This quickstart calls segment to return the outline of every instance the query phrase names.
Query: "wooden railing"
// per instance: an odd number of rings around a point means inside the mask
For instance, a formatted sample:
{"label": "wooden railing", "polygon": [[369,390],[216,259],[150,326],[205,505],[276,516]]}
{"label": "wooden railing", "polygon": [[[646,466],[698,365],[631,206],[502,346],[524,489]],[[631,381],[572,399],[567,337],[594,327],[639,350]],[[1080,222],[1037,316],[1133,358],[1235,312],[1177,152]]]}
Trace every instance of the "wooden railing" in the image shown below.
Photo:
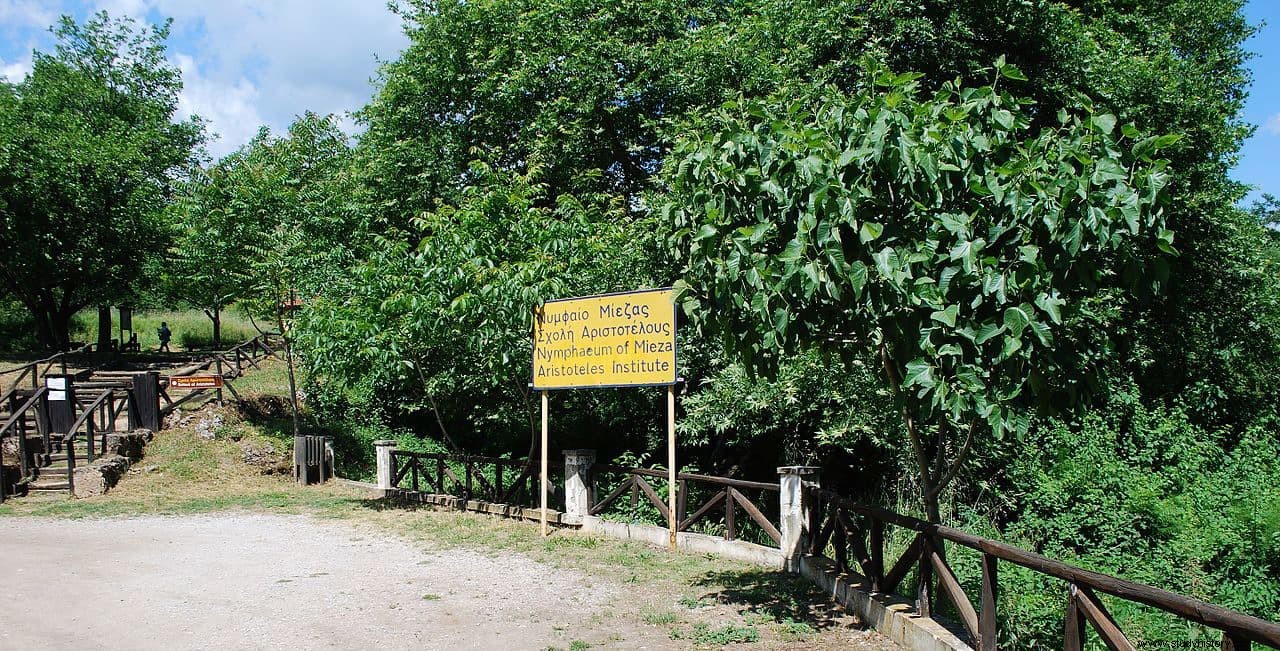
{"label": "wooden railing", "polygon": [[[264,333],[227,350],[213,353],[200,363],[167,377],[179,377],[192,375],[211,370],[223,378],[225,388],[238,398],[235,388],[231,385],[231,381],[242,376],[247,365],[260,370],[258,362],[276,352],[271,340],[279,336],[274,333]],[[194,389],[177,399],[169,396],[167,378],[161,385],[160,396],[166,403],[162,410],[162,416],[171,413],[174,409],[207,393],[211,389]]]}
{"label": "wooden railing", "polygon": [[[1236,651],[1249,648],[1253,641],[1280,649],[1280,625],[1182,595],[1076,567],[998,541],[858,503],[816,486],[806,486],[804,500],[809,516],[809,554],[820,557],[830,547],[839,570],[848,570],[851,553],[874,592],[894,593],[913,568],[916,572],[915,601],[919,615],[930,617],[937,597],[932,593],[935,575],[939,592],[949,600],[979,651],[998,649],[996,609],[999,561],[1006,561],[1065,582],[1065,650],[1081,651],[1091,626],[1107,647],[1114,650],[1135,649],[1096,594],[1103,593],[1149,606],[1222,632],[1222,649]],[[946,559],[946,541],[982,553],[981,594],[976,608],[964,591]],[[893,525],[916,533],[902,555],[885,570],[885,525]]]}
{"label": "wooden railing", "polygon": [[21,366],[6,370],[0,372],[0,376],[17,374],[9,383],[10,390],[20,388],[29,377],[31,388],[37,388],[40,383],[40,379],[50,371],[55,365],[60,365],[61,374],[66,374],[68,365],[68,358],[73,355],[92,353],[93,345],[89,344],[73,350],[60,352],[46,358],[33,361]]}
{"label": "wooden railing", "polygon": [[[766,511],[776,514],[780,484],[757,482],[689,473],[677,473],[676,513],[677,531],[690,531],[699,523],[709,523],[713,529],[722,529],[725,540],[735,540],[742,537],[736,511],[740,508],[755,526],[776,545],[782,542],[776,519],[766,515]],[[665,527],[670,510],[648,479],[656,479],[665,484],[668,477],[667,470],[659,470],[598,464],[592,466],[592,482],[596,494],[601,494],[600,486],[603,478],[612,475],[622,475],[621,481],[599,501],[592,504],[589,513],[594,516],[603,514],[625,494],[630,493],[630,502],[633,512],[640,503],[640,496],[657,509],[663,521],[660,525]],[[747,497],[744,491],[774,494],[772,500],[760,499],[760,506]],[[689,515],[688,508],[691,496],[698,505]],[[760,539],[751,542],[766,542]]]}
{"label": "wooden railing", "polygon": [[409,489],[415,492],[426,492],[494,503],[517,505],[531,505],[538,499],[537,484],[532,464],[526,459],[512,459],[467,455],[453,455],[441,453],[425,453],[396,450],[392,452],[393,486]]}
{"label": "wooden railing", "polygon": [[[27,447],[27,432],[26,415],[33,414],[36,420],[37,434],[42,437],[46,454],[50,444],[50,434],[45,401],[48,389],[41,387],[33,390],[32,394],[24,399],[19,394],[17,389],[10,390],[0,399],[0,403],[9,406],[9,416],[0,426],[0,441],[7,437],[16,437],[18,455],[19,483],[33,478],[34,470],[30,461],[32,455]],[[7,483],[0,475],[0,503],[6,499]],[[0,454],[0,469],[3,469],[3,458]]]}

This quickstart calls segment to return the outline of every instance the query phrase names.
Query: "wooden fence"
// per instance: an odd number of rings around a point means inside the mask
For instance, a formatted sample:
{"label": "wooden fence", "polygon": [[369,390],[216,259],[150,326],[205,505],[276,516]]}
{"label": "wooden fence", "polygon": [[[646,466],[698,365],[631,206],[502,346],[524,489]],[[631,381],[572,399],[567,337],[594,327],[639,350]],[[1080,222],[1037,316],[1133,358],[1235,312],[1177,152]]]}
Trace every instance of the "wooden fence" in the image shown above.
{"label": "wooden fence", "polygon": [[[51,455],[58,452],[66,454],[68,491],[74,493],[75,469],[78,461],[91,462],[106,453],[107,435],[116,432],[116,422],[121,414],[127,414],[130,430],[133,426],[136,409],[132,390],[124,386],[116,388],[107,388],[68,401],[73,421],[64,433],[54,433],[49,411],[48,388],[42,387],[27,391],[11,390],[0,401],[9,404],[9,416],[0,426],[0,440],[9,437],[16,437],[18,454],[19,484],[39,478],[41,468],[47,466]],[[34,421],[37,436],[42,440],[41,451],[37,453],[28,448],[28,416]],[[6,498],[7,482],[0,480],[0,502]],[[78,448],[78,444],[84,444],[83,453]]]}
{"label": "wooden fence", "polygon": [[160,397],[165,403],[161,410],[162,416],[168,415],[180,406],[212,391],[217,392],[220,400],[221,393],[219,389],[193,389],[176,399],[169,394],[169,377],[181,377],[195,375],[212,370],[223,380],[224,387],[239,399],[231,381],[242,376],[248,367],[260,369],[258,362],[274,354],[276,349],[272,342],[279,336],[275,333],[263,333],[230,349],[210,354],[202,361],[184,368],[165,377],[161,382]]}
{"label": "wooden fence", "polygon": [[[1135,649],[1098,595],[1103,594],[1145,605],[1221,632],[1224,651],[1248,650],[1253,642],[1280,649],[1280,625],[1182,595],[1077,567],[998,541],[856,502],[824,488],[815,482],[758,482],[688,473],[677,474],[677,522],[679,532],[713,533],[727,540],[741,540],[744,525],[751,526],[766,545],[781,549],[784,559],[829,558],[839,573],[848,573],[855,562],[871,593],[897,593],[915,602],[916,616],[933,617],[942,598],[948,601],[977,650],[990,651],[998,648],[996,607],[999,563],[1012,563],[1064,582],[1064,638],[1067,651],[1082,651],[1092,629],[1106,647],[1115,650]],[[527,460],[409,452],[391,449],[390,493],[402,498],[419,491],[510,504],[521,494],[530,505],[536,497],[536,483]],[[636,517],[641,522],[665,528],[669,511],[664,497],[666,470],[589,464],[590,496],[580,516]],[[976,605],[969,599],[947,559],[947,542],[981,553],[981,592]],[[897,559],[886,559],[886,526],[908,531],[910,542]],[[783,509],[790,509],[792,520],[783,520]],[[802,565],[787,561],[787,568],[800,569]],[[903,590],[914,574],[914,584]],[[567,503],[566,514],[576,510]],[[738,519],[739,508],[746,518]]]}
{"label": "wooden fence", "polygon": [[[702,533],[714,530],[726,540],[740,540],[740,523],[736,514],[739,508],[773,545],[781,544],[781,534],[776,524],[779,484],[749,481],[689,473],[677,473],[676,515],[677,532],[689,532],[700,528]],[[593,501],[588,514],[594,516],[603,515],[629,491],[631,512],[634,516],[643,496],[646,502],[656,508],[661,517],[660,526],[667,526],[669,507],[650,483],[650,479],[659,479],[659,485],[665,484],[668,476],[667,470],[649,469],[599,464],[592,466],[593,494],[601,494],[605,478],[621,475],[622,479],[600,501]],[[762,498],[753,502],[745,492],[760,494]],[[696,506],[691,514],[687,512],[691,496]],[[764,542],[760,536],[748,536],[749,542]]]}
{"label": "wooden fence", "polygon": [[417,492],[429,492],[439,495],[448,495],[466,500],[478,500],[492,503],[529,506],[537,501],[538,493],[532,465],[525,459],[509,459],[468,455],[454,455],[439,453],[425,453],[397,450],[392,452],[393,485]]}
{"label": "wooden fence", "polygon": [[75,350],[60,352],[46,358],[30,362],[24,365],[0,372],[0,376],[13,375],[13,379],[8,381],[9,391],[22,387],[28,379],[31,388],[38,388],[41,380],[55,366],[59,366],[61,374],[66,374],[70,359],[74,356],[82,356],[92,352],[93,346],[89,344]]}
{"label": "wooden fence", "polygon": [[[803,499],[809,518],[809,555],[820,556],[829,548],[840,571],[848,570],[851,553],[874,592],[894,593],[914,568],[916,575],[914,598],[917,614],[931,617],[939,595],[951,602],[964,627],[980,651],[993,651],[998,648],[997,618],[998,564],[1002,561],[1013,563],[1064,581],[1064,648],[1068,651],[1081,651],[1091,626],[1108,648],[1115,650],[1135,649],[1096,594],[1104,593],[1129,601],[1141,603],[1222,632],[1222,649],[1230,651],[1248,650],[1253,641],[1280,649],[1280,625],[1178,594],[1069,565],[1005,543],[856,502],[813,484],[806,484]],[[946,559],[945,542],[981,552],[982,584],[977,608],[965,593]],[[903,554],[889,566],[885,563],[885,525],[897,526],[915,533]]]}

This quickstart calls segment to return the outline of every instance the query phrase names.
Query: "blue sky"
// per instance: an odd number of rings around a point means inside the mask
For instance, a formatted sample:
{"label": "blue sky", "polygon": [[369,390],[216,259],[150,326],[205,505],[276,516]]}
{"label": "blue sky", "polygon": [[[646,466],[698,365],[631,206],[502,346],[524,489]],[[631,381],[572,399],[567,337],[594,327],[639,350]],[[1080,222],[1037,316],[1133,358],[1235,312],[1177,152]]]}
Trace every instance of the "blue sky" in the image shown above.
{"label": "blue sky", "polygon": [[1253,80],[1243,117],[1248,122],[1258,127],[1254,135],[1245,144],[1240,154],[1240,160],[1233,173],[1234,179],[1258,187],[1251,195],[1251,199],[1264,192],[1280,196],[1280,0],[1251,0],[1246,7],[1246,16],[1252,25],[1264,24],[1261,30],[1247,43],[1247,47],[1257,55],[1247,64],[1253,73]]}
{"label": "blue sky", "polygon": [[[32,49],[51,50],[48,28],[62,12],[81,20],[98,9],[157,22],[167,15],[175,19],[169,50],[171,59],[182,69],[185,86],[181,111],[204,116],[219,137],[209,145],[210,154],[220,157],[245,143],[263,123],[280,132],[303,110],[340,114],[360,108],[369,97],[377,60],[395,59],[406,43],[398,18],[386,10],[382,0],[220,0],[216,2],[181,0],[0,0],[0,74],[17,81],[29,71]],[[1248,63],[1254,77],[1243,118],[1259,128],[1245,145],[1233,177],[1262,191],[1280,195],[1280,0],[1250,0],[1245,11],[1251,24],[1268,23],[1246,46],[1257,55]]]}
{"label": "blue sky", "polygon": [[208,145],[211,155],[220,157],[246,143],[264,123],[278,133],[303,111],[340,114],[360,108],[372,94],[371,80],[379,60],[394,60],[407,43],[398,19],[381,0],[0,0],[0,73],[14,82],[29,73],[32,50],[51,51],[53,40],[47,29],[64,13],[81,21],[101,8],[116,16],[126,15],[156,23],[169,16],[175,20],[168,46],[169,58],[182,69],[184,85],[180,109],[184,116],[194,113],[208,119],[218,138]]}

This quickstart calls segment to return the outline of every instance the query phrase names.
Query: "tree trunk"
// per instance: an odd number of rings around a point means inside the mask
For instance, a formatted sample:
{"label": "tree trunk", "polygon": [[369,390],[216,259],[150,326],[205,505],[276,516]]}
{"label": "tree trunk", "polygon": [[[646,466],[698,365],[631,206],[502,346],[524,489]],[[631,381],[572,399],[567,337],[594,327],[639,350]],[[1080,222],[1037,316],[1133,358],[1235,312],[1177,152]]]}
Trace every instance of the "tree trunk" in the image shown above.
{"label": "tree trunk", "polygon": [[888,346],[882,341],[879,347],[879,354],[885,375],[901,407],[903,422],[916,460],[921,492],[922,503],[928,520],[933,523],[941,523],[938,496],[939,488],[935,486],[934,474],[931,470],[930,456],[925,449],[905,393],[902,389],[900,376]]}
{"label": "tree trunk", "polygon": [[205,310],[205,314],[214,325],[214,350],[221,350],[223,347],[223,308],[220,306],[214,306],[209,310]]}
{"label": "tree trunk", "polygon": [[48,312],[38,308],[31,311],[35,326],[35,334],[38,344],[42,347],[48,349],[52,349],[56,348],[56,340],[53,333],[52,321]]}
{"label": "tree trunk", "polygon": [[295,437],[300,437],[299,408],[297,400],[297,395],[291,339],[284,325],[282,312],[277,307],[277,323],[280,329],[285,351],[290,394],[290,402],[292,410],[292,417],[293,433]]}
{"label": "tree trunk", "polygon": [[111,306],[98,306],[97,350],[99,353],[107,351],[111,348],[112,321]]}
{"label": "tree trunk", "polygon": [[219,350],[223,349],[223,311],[219,306],[214,306],[214,316],[211,317],[214,322],[214,350]]}
{"label": "tree trunk", "polygon": [[66,350],[70,348],[70,325],[74,312],[70,312],[62,309],[57,309],[50,316],[51,325],[53,337],[54,348],[58,350]]}

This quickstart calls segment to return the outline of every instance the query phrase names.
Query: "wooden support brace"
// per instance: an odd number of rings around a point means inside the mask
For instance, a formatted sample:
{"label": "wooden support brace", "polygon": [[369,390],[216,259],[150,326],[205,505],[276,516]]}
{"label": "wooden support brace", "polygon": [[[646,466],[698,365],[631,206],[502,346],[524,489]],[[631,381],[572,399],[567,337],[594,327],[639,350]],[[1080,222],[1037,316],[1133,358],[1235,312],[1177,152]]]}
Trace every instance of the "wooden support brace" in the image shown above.
{"label": "wooden support brace", "polygon": [[977,613],[972,604],[964,593],[954,573],[931,542],[926,540],[926,548],[929,559],[938,576],[940,586],[942,591],[954,605],[961,618],[962,623],[975,641],[981,638]]}

